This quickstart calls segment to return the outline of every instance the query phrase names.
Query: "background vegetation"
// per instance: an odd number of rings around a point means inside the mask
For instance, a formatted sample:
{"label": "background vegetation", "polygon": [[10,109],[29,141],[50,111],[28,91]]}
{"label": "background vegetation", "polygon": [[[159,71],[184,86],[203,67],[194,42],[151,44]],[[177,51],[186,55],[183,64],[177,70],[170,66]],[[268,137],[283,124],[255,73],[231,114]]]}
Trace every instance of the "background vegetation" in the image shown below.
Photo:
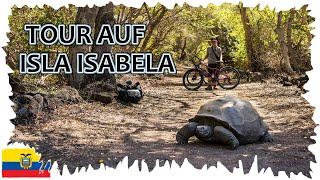
{"label": "background vegetation", "polygon": [[[123,24],[128,23],[142,23],[147,25],[147,31],[145,37],[138,46],[113,46],[112,52],[121,52],[146,51],[153,52],[156,60],[158,55],[163,52],[171,52],[176,64],[186,64],[192,60],[193,54],[203,58],[210,37],[217,36],[224,53],[224,60],[232,60],[235,66],[245,71],[262,72],[266,74],[283,73],[291,74],[296,73],[302,74],[311,69],[310,56],[310,48],[312,38],[310,24],[314,19],[308,15],[307,5],[300,8],[287,11],[276,12],[268,7],[262,9],[258,6],[254,8],[246,8],[241,5],[225,4],[220,6],[210,5],[205,8],[185,5],[181,7],[177,6],[170,10],[159,4],[154,7],[148,7],[145,3],[140,9],[120,5],[112,7],[113,23]],[[84,13],[87,17],[100,15],[103,7],[96,7],[90,8],[86,7],[80,8],[72,5],[55,10],[48,6],[31,8],[25,7],[12,7],[12,14],[9,18],[10,31],[8,35],[10,41],[5,48],[7,55],[7,63],[15,72],[12,76],[24,81],[40,84],[52,85],[69,83],[68,78],[61,75],[31,75],[18,76],[18,52],[49,52],[53,54],[60,52],[72,53],[77,48],[59,45],[47,46],[39,44],[35,46],[29,46],[27,42],[27,34],[22,30],[25,23],[37,23],[68,24],[82,22]],[[93,26],[98,22],[93,20],[91,22]]]}

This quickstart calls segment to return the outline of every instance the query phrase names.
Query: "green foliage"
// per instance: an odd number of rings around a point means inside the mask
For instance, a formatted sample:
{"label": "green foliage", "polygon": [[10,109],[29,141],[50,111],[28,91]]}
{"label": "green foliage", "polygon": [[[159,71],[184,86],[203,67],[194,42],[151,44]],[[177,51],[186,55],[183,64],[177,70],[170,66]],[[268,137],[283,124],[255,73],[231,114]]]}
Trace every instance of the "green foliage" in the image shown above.
{"label": "green foliage", "polygon": [[[31,8],[24,6],[21,8],[15,7],[17,6],[12,7],[12,15],[9,16],[9,22],[10,32],[8,33],[8,37],[10,41],[6,47],[4,48],[7,53],[7,63],[14,71],[18,71],[19,64],[18,57],[19,53],[26,52],[47,52],[51,53],[50,56],[51,64],[56,55],[57,52],[68,52],[68,47],[57,44],[52,46],[46,46],[39,44],[32,46],[28,45],[28,36],[24,29],[24,24],[56,24],[54,25],[63,24],[69,24],[74,23],[74,21],[77,10],[75,6],[71,5],[68,7],[62,7],[56,10],[49,6],[44,5],[42,9],[37,6],[33,8]],[[21,80],[37,84],[38,80],[44,75],[38,74],[40,75],[25,75],[20,77]],[[52,81],[57,84],[58,80],[62,76],[55,76],[47,81]],[[14,73],[13,76],[17,76],[18,73]]]}
{"label": "green foliage", "polygon": [[[228,4],[223,4],[219,6],[210,4],[208,7],[193,7],[185,4],[181,7],[177,6],[170,10],[159,4],[154,7],[149,7],[145,4],[140,8],[132,8],[121,5],[114,7],[114,17],[117,24],[133,23],[138,24],[142,23],[147,25],[146,37],[142,40],[138,46],[113,46],[113,52],[137,52],[142,51],[153,52],[155,61],[159,55],[164,52],[170,52],[177,63],[181,63],[188,62],[195,55],[201,58],[205,57],[206,49],[209,46],[208,41],[212,36],[217,36],[223,51],[224,60],[233,60],[235,66],[244,70],[248,67],[247,55],[244,30],[238,5]],[[5,48],[7,55],[7,63],[13,70],[18,71],[18,54],[21,52],[48,52],[52,53],[51,58],[54,59],[57,52],[68,52],[68,47],[57,44],[52,46],[45,46],[41,44],[34,46],[28,45],[27,35],[23,30],[24,24],[44,24],[48,23],[57,24],[69,24],[74,23],[77,10],[75,6],[71,5],[68,7],[62,7],[56,10],[48,6],[29,8],[25,6],[21,8],[12,7],[12,14],[9,18],[9,25],[11,30],[8,34],[10,41]],[[275,30],[277,26],[277,13],[273,9],[267,8],[262,9],[258,6],[255,8],[248,8],[247,14],[252,32],[254,52],[256,60],[263,66],[261,70],[270,69],[278,70],[281,56],[278,40]],[[308,13],[305,6],[295,12],[292,23],[292,47],[297,53],[291,57],[310,66],[310,43],[312,38],[310,24],[315,20]],[[25,76],[21,78],[27,81],[38,82],[42,75]],[[58,83],[62,76],[46,78],[49,82]],[[289,17],[289,11],[285,11],[282,26],[285,27]],[[13,75],[17,76],[17,72]]]}

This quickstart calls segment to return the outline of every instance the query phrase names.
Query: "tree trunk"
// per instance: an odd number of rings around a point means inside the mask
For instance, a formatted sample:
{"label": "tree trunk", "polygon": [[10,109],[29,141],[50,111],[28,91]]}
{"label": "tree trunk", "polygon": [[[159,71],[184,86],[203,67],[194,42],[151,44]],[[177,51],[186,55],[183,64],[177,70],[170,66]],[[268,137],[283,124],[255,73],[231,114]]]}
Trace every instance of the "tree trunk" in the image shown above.
{"label": "tree trunk", "polygon": [[[84,53],[88,53],[92,50],[90,45],[84,45],[78,46],[76,45],[69,48],[69,55],[71,63],[73,73],[72,74],[67,76],[69,84],[70,85],[75,88],[79,89],[81,84],[83,83],[84,78],[84,74],[78,74],[76,70],[76,64],[77,66],[76,58],[76,54],[81,52]],[[75,24],[87,24],[91,26],[92,27],[94,27],[95,20],[99,9],[97,6],[92,7],[94,8],[90,8],[87,6],[85,7],[79,7],[77,13],[75,21]]]}
{"label": "tree trunk", "polygon": [[[99,101],[103,103],[111,103],[114,98],[115,93],[116,89],[116,80],[114,75],[108,72],[104,72],[104,74],[85,75],[84,82],[86,83],[82,83],[83,91],[83,95],[87,98],[95,101]],[[94,42],[97,39],[100,29],[103,24],[110,24],[111,26],[115,23],[114,16],[114,8],[112,3],[105,5],[107,6],[100,7],[95,20],[95,25]],[[112,51],[112,47],[106,43],[102,45],[93,44],[91,52],[98,54],[98,64],[101,58],[102,53],[107,53]]]}
{"label": "tree trunk", "polygon": [[290,61],[290,65],[291,63],[292,67],[294,70],[298,70],[299,68],[298,62],[297,61],[297,57],[295,53],[296,53],[293,48],[292,35],[292,25],[296,11],[293,9],[291,9],[289,13],[289,16],[287,22],[287,41],[288,53]]}
{"label": "tree trunk", "polygon": [[254,54],[253,41],[253,35],[252,28],[250,25],[249,19],[247,15],[247,7],[243,7],[243,4],[240,4],[239,7],[242,22],[245,33],[245,41],[247,57],[248,65],[250,70],[254,72],[259,70],[258,65],[255,58]]}
{"label": "tree trunk", "polygon": [[[166,14],[167,10],[165,7],[166,6],[161,6],[161,10],[158,11],[160,11],[159,15],[157,12],[154,18],[156,19],[152,19],[150,18],[149,20],[150,22],[147,27],[147,32],[145,38],[144,38],[141,46],[140,51],[144,51],[146,48],[148,43],[152,36],[154,30],[158,25],[161,21],[165,14]],[[148,12],[147,12],[148,14],[150,13]]]}
{"label": "tree trunk", "polygon": [[[307,10],[308,6],[307,4],[301,8],[302,16],[301,21],[302,19],[302,24],[307,26],[309,27],[306,32],[307,37],[308,41],[307,48],[309,49],[307,50],[308,54],[310,53],[311,42],[313,37],[313,35],[311,33],[310,25],[308,20],[309,16],[308,14],[309,10]],[[304,56],[306,57],[300,59],[299,63],[300,67],[303,71],[310,70],[312,69],[311,60],[311,59],[310,55],[308,55]]]}
{"label": "tree trunk", "polygon": [[[114,4],[110,3],[105,6],[101,7],[100,6],[95,22],[95,33],[94,38],[96,41],[100,29],[103,24],[110,24],[111,26],[115,23],[114,16],[113,5]],[[114,75],[112,75],[107,72],[105,72],[105,73],[101,75],[99,75],[89,76],[93,78],[94,79],[88,79],[87,83],[89,83],[95,81],[105,81],[109,83],[111,84],[109,85],[114,85],[116,84],[116,80]],[[92,48],[91,52],[99,54],[98,55],[98,60],[100,60],[102,53],[104,53],[111,52],[112,48],[112,46],[111,46],[106,43],[102,45],[93,45]]]}
{"label": "tree trunk", "polygon": [[183,45],[181,49],[181,53],[179,59],[181,61],[182,61],[186,58],[186,54],[185,50],[187,42],[187,38],[185,36],[183,43]]}
{"label": "tree trunk", "polygon": [[282,12],[281,10],[278,14],[277,29],[276,27],[275,31],[278,36],[278,42],[279,42],[282,59],[281,66],[283,67],[281,67],[283,71],[289,74],[292,74],[293,72],[290,62],[289,56],[288,49],[285,39],[285,31],[282,25],[282,19],[283,17]]}
{"label": "tree trunk", "polygon": [[[69,85],[79,89],[86,86],[86,85],[95,81],[101,80],[105,81],[112,86],[116,84],[114,75],[110,75],[107,71],[105,74],[99,76],[97,75],[90,75],[78,74],[76,71],[76,54],[81,52],[83,53],[87,53],[91,52],[98,53],[100,58],[102,53],[107,52],[111,52],[112,46],[106,45],[99,46],[95,45],[89,46],[91,45],[83,45],[79,46],[75,46],[71,47],[69,51],[71,63],[73,70],[73,74],[69,76],[68,75]],[[80,7],[78,10],[75,22],[77,24],[89,24],[92,28],[93,39],[96,39],[102,24],[114,24],[113,11],[113,5],[110,3],[105,6],[99,8],[95,6],[93,8],[85,7]]]}
{"label": "tree trunk", "polygon": [[[308,20],[308,12],[307,8],[308,6],[307,4],[305,5],[301,8],[302,14],[303,16],[301,20],[302,20],[303,25],[309,25]],[[307,31],[308,43],[308,47],[312,46],[311,45],[311,43],[313,36],[310,31],[311,30]]]}

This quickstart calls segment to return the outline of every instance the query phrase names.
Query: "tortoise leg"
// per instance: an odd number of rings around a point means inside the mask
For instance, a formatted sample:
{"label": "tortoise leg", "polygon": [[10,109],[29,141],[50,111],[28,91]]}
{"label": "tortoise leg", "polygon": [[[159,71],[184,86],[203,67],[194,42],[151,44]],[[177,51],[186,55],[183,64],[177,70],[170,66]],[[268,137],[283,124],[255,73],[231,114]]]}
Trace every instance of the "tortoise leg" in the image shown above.
{"label": "tortoise leg", "polygon": [[178,144],[187,144],[190,137],[194,136],[196,131],[196,126],[197,128],[198,123],[195,122],[191,122],[181,128],[178,132],[176,136],[176,141],[177,139]]}
{"label": "tortoise leg", "polygon": [[268,130],[262,137],[261,135],[260,142],[273,142],[273,140],[272,136],[268,133]]}
{"label": "tortoise leg", "polygon": [[232,132],[221,126],[216,126],[214,129],[214,134],[216,141],[220,142],[220,143],[228,145],[229,148],[231,149],[235,149],[239,146],[239,142],[237,138],[236,138]]}

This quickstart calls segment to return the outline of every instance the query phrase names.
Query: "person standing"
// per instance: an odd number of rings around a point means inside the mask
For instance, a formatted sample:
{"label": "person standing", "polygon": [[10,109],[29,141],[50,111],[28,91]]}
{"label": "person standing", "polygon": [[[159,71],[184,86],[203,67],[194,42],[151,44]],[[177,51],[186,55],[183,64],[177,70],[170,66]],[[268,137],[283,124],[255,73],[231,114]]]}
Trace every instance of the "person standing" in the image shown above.
{"label": "person standing", "polygon": [[208,72],[209,72],[211,76],[208,87],[207,86],[206,90],[212,90],[212,85],[214,89],[218,89],[216,87],[217,84],[212,77],[214,75],[215,78],[216,76],[216,75],[213,68],[218,68],[220,67],[220,63],[223,63],[222,58],[222,50],[220,46],[219,47],[219,42],[217,38],[216,37],[210,39],[210,45],[207,49],[206,55],[204,59],[208,59]]}

